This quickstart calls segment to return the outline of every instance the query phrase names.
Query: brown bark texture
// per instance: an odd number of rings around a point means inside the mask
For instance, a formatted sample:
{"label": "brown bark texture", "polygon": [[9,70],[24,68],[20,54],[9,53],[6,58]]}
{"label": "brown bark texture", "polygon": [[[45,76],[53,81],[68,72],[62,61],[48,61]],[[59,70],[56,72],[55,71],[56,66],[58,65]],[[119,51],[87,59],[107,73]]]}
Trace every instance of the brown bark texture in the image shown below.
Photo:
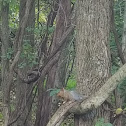
{"label": "brown bark texture", "polygon": [[[11,67],[7,66],[5,67],[7,68],[3,70],[5,71],[7,70],[6,76],[4,73],[3,77],[5,77],[6,77],[6,81],[4,81],[4,78],[2,78],[2,83],[4,84],[3,89],[4,96],[3,101],[5,113],[6,114],[5,116],[5,120],[4,125],[7,126],[9,122],[10,121],[8,120],[12,117],[11,112],[10,106],[11,108],[10,101],[10,93],[13,82],[14,69],[20,57],[21,52],[22,48],[22,43],[25,30],[25,29],[29,15],[30,9],[33,3],[33,0],[27,0],[26,5],[25,13],[22,19],[17,32],[14,44],[18,45],[17,46],[17,49],[15,51],[15,55],[13,61],[9,64],[10,66]],[[5,49],[3,55],[5,57],[3,61],[8,58],[5,56],[7,55],[7,51],[9,46],[10,45],[6,43],[8,43],[7,40],[9,38],[8,21],[8,13],[9,5],[4,3],[6,3],[5,0],[3,5],[2,22],[3,22],[2,26],[4,29],[2,30],[3,42],[3,43],[6,42],[4,43],[2,48]],[[3,65],[2,68],[5,68]],[[4,65],[6,64],[4,61]],[[9,120],[11,121],[13,121],[13,120]]]}
{"label": "brown bark texture", "polygon": [[2,55],[1,64],[1,75],[2,79],[1,77],[2,81],[1,84],[2,88],[3,102],[3,103],[6,107],[5,106],[3,110],[4,120],[5,118],[4,123],[5,126],[6,126],[8,122],[10,111],[8,99],[7,92],[6,94],[7,90],[7,86],[8,87],[7,83],[8,79],[7,80],[8,76],[9,64],[9,60],[7,58],[7,54],[9,47],[9,20],[8,22],[9,16],[9,4],[5,2],[5,5],[3,2],[5,1],[2,1],[1,12],[1,19],[2,23],[1,32],[1,39],[2,43],[1,50],[2,52],[1,57]]}
{"label": "brown bark texture", "polygon": [[[77,24],[76,28],[77,32],[76,39],[76,61],[77,81],[77,90],[83,94],[84,95],[89,96],[99,90],[100,87],[103,86],[106,81],[110,75],[110,56],[109,43],[110,19],[110,13],[111,15],[110,6],[110,0],[78,0],[77,5]],[[102,106],[101,108],[92,111],[82,116],[80,116],[78,126],[92,126],[94,122],[94,118],[104,117],[105,121],[109,121],[109,116],[110,112],[105,111]]]}
{"label": "brown bark texture", "polygon": [[126,61],[126,2],[125,0],[125,4],[124,15],[124,24],[123,31],[122,42],[122,46],[123,54]]}
{"label": "brown bark texture", "polygon": [[[125,61],[126,61],[126,1],[123,3],[125,4],[124,9],[124,24],[123,29],[122,42],[122,50]],[[123,125],[121,126],[126,125],[126,119],[124,117],[121,121],[123,122],[119,123]],[[124,96],[122,100],[122,102],[125,102],[126,97]],[[120,118],[121,118],[121,117],[120,116]],[[120,125],[119,124],[119,126],[120,126]]]}
{"label": "brown bark texture", "polygon": [[[47,80],[45,88],[40,88],[44,91],[43,92],[41,91],[39,92],[43,94],[39,96],[43,96],[41,97],[39,102],[42,102],[38,104],[39,106],[38,110],[37,111],[35,126],[45,126],[49,120],[51,112],[52,112],[51,109],[51,103],[52,105],[51,99],[48,92],[46,92],[47,89],[55,87],[54,86],[55,77],[57,66],[57,61],[56,64],[52,67],[48,73],[47,78]],[[49,51],[50,51],[50,54],[56,50],[61,41],[61,39],[63,35],[63,34],[67,29],[69,26],[70,21],[69,23],[70,7],[70,1],[68,0],[62,0],[60,1],[58,6],[59,6],[56,18],[56,28],[54,32],[53,41],[51,47]],[[59,59],[60,53],[62,51],[59,51],[56,55],[55,57],[59,57],[56,59]],[[50,23],[52,24],[51,21]]]}
{"label": "brown bark texture", "polygon": [[[125,79],[126,75],[126,64],[124,64],[114,75],[110,77],[102,87],[94,94],[93,94],[88,98],[84,100],[83,101],[82,103],[74,102],[76,104],[71,104],[72,101],[68,102],[67,102],[59,108],[50,120],[48,124],[48,126],[50,126],[51,123],[52,126],[55,125],[57,122],[57,125],[55,126],[61,126],[59,125],[63,122],[61,121],[69,110],[70,113],[74,113],[76,114],[75,117],[75,121],[76,121],[75,125],[78,126],[79,124],[79,120],[80,116],[81,116],[87,112],[88,112],[94,108],[97,108],[103,104],[104,102],[109,96],[116,88],[119,83],[123,80]],[[106,110],[110,110],[111,109],[105,108]],[[105,105],[104,107],[106,107]]]}
{"label": "brown bark texture", "polygon": [[[10,120],[13,120],[18,117],[19,114],[21,110],[23,111],[22,113],[15,123],[12,125],[17,126],[17,125],[20,126],[31,126],[32,122],[31,119],[31,115],[30,113],[28,117],[28,114],[30,110],[31,112],[30,108],[31,110],[32,98],[32,93],[28,99],[29,94],[32,89],[32,84],[30,85],[28,85],[24,83],[23,84],[19,77],[17,77],[16,86],[16,103],[15,110],[12,115]],[[35,17],[35,4],[33,1],[32,6],[32,8],[30,10],[28,21],[26,26],[24,35],[23,40],[23,42],[21,43],[25,44],[25,42],[29,43],[33,48],[34,46],[34,33]],[[21,22],[23,17],[25,14],[26,4],[27,0],[20,0],[20,4],[19,17],[19,26]],[[23,67],[25,68],[20,69],[19,67],[18,70],[22,75],[26,75],[28,70],[29,69],[31,68],[27,65],[25,66]],[[26,58],[23,59],[21,58],[18,63],[19,64],[23,62],[28,62],[28,59]],[[23,109],[25,105],[25,109],[23,110]],[[16,45],[15,46],[17,49]],[[30,30],[27,30],[28,29]]]}

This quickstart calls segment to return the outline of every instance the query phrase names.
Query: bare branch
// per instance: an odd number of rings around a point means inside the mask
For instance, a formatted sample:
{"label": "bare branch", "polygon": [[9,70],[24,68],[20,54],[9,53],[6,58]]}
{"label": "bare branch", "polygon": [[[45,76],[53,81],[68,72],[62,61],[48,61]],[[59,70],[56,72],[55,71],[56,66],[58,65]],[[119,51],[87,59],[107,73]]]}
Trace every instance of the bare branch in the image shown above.
{"label": "bare branch", "polygon": [[14,43],[18,43],[18,49],[17,54],[16,54],[14,59],[11,65],[10,70],[10,74],[12,72],[14,67],[17,62],[18,62],[22,47],[22,43],[24,35],[25,30],[29,16],[31,5],[32,7],[32,2],[34,2],[34,0],[27,0],[26,4],[26,8],[24,16],[21,21],[21,23],[18,30],[15,41]]}
{"label": "bare branch", "polygon": [[65,117],[66,112],[67,113],[70,108],[79,103],[74,101],[75,102],[71,101],[68,101],[70,102],[67,102],[60,107],[50,120],[47,125],[48,126],[60,126],[61,122],[62,124],[61,120],[62,120],[62,122]]}
{"label": "bare branch", "polygon": [[[58,60],[59,56],[56,56],[63,45],[66,41],[65,41],[68,35],[73,31],[75,26],[73,25],[71,25],[63,35],[60,42],[59,43],[61,44],[57,45],[57,47],[50,55],[47,59],[44,65],[39,68],[38,73],[39,71],[42,76],[44,72],[44,76],[46,72],[47,73],[48,70],[51,70],[49,68],[50,66],[48,65],[52,64],[51,67],[54,63],[55,61],[55,64]],[[38,76],[39,74],[40,73],[36,74],[37,75],[33,77],[35,78],[27,79],[29,78],[25,79],[19,74],[20,79],[24,82],[30,84],[32,82],[34,82],[38,80],[40,76]]]}

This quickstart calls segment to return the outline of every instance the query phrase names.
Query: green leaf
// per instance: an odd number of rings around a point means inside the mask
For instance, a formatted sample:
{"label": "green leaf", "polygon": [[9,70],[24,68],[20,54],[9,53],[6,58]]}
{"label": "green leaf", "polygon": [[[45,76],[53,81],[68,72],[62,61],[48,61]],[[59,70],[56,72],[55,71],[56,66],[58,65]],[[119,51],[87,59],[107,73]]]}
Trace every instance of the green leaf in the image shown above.
{"label": "green leaf", "polygon": [[123,112],[122,108],[117,108],[115,112],[116,114],[117,115],[121,114]]}
{"label": "green leaf", "polygon": [[103,118],[102,118],[98,119],[98,120],[95,125],[96,126],[112,126],[112,124],[110,123],[105,123]]}
{"label": "green leaf", "polygon": [[74,79],[69,79],[67,85],[67,89],[72,89],[76,87],[76,80]]}
{"label": "green leaf", "polygon": [[96,126],[103,126],[104,122],[104,120],[105,119],[102,118],[98,119],[98,120],[95,125]]}
{"label": "green leaf", "polygon": [[104,124],[102,125],[104,126],[114,126],[110,123],[106,123]]}
{"label": "green leaf", "polygon": [[53,90],[50,92],[50,96],[52,96],[56,94],[61,90],[59,89],[55,89],[57,90]]}
{"label": "green leaf", "polygon": [[0,119],[3,119],[3,115],[4,114],[0,113]]}

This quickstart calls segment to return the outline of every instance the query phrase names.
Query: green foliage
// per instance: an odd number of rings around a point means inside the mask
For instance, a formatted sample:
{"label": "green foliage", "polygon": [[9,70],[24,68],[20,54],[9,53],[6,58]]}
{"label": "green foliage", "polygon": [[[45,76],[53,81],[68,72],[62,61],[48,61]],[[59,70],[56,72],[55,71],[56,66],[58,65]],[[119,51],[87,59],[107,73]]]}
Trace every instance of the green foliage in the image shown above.
{"label": "green foliage", "polygon": [[56,95],[61,89],[49,89],[46,91],[50,91],[50,96]]}
{"label": "green foliage", "polygon": [[[38,29],[37,24],[37,22],[36,21],[35,28],[31,28],[27,27],[26,30],[28,32],[32,32],[34,31],[35,38],[39,41],[41,41],[39,36],[43,37],[47,31],[47,27],[46,25],[47,19],[47,15],[49,14],[50,6],[51,2],[52,4],[52,0],[44,0],[40,1],[40,8],[41,8],[39,12],[39,21],[41,25],[40,24]],[[27,66],[33,67],[34,65],[38,64],[36,60],[37,56],[36,52],[37,52],[31,44],[30,41],[25,39],[24,41],[23,48],[20,59],[20,61],[23,61],[17,66],[20,68],[24,68]],[[11,31],[15,30],[15,34],[16,33],[19,23],[19,0],[3,0],[4,4],[8,4],[9,2],[9,23],[10,31]],[[116,0],[115,3],[114,9],[115,15],[115,19],[116,27],[118,34],[120,43],[121,45],[121,40],[123,25],[123,19],[124,5],[124,1],[122,0]],[[113,74],[119,69],[120,65],[120,59],[118,56],[117,48],[115,42],[113,34],[111,34],[110,42],[110,46],[112,54],[112,74]],[[68,90],[73,89],[75,88],[77,83],[75,77],[75,72],[72,72],[70,77],[67,83],[66,89]],[[120,92],[121,92],[121,96],[126,96],[126,78],[118,87]],[[13,59],[13,48],[8,48],[8,50],[5,56],[2,56],[3,58],[8,59]],[[100,119],[96,122],[95,126],[112,126],[112,124],[104,122],[104,119]],[[59,89],[50,89],[46,91],[50,91],[50,96],[52,96],[56,94],[61,90]],[[51,38],[53,36],[51,36],[54,31],[55,26],[51,27],[49,27],[48,30],[49,37]],[[75,54],[75,51],[73,47],[71,49],[71,59],[69,60],[72,60]],[[43,85],[44,89],[46,86],[46,80],[47,80],[46,78]],[[37,85],[32,93],[34,94],[37,87]],[[4,117],[3,116],[0,112],[0,119]],[[38,14],[38,11],[36,6],[35,12],[36,10],[36,14]],[[126,106],[126,98],[123,100],[125,101],[124,106]],[[14,110],[14,106],[11,106],[11,110]],[[72,0],[72,1],[74,4],[76,0]],[[71,62],[69,67],[71,68],[72,64]],[[48,40],[51,41],[51,39]],[[123,108],[126,109],[126,107]],[[69,121],[68,123],[66,125],[68,125]],[[65,124],[63,125],[64,126],[65,126]]]}
{"label": "green foliage", "polygon": [[10,0],[4,0],[2,1],[4,6],[12,1]]}
{"label": "green foliage", "polygon": [[126,111],[126,107],[122,110],[125,111]]}
{"label": "green foliage", "polygon": [[53,26],[51,27],[49,27],[48,30],[49,34],[53,33],[54,32],[54,28],[56,27]]}
{"label": "green foliage", "polygon": [[23,40],[25,41],[23,45],[23,50],[21,54],[21,59],[23,60],[18,66],[19,68],[23,68],[27,65],[30,67],[32,67],[37,64],[38,64],[36,60],[36,55],[35,51],[32,46],[29,42],[29,40]]}
{"label": "green foliage", "polygon": [[[121,97],[126,96],[126,77],[118,86],[118,88],[121,94]],[[126,100],[125,101],[126,103]]]}
{"label": "green foliage", "polygon": [[123,111],[123,109],[121,108],[117,108],[115,112],[116,115],[118,115],[122,113]]}
{"label": "green foliage", "polygon": [[34,87],[33,93],[34,95],[37,89],[38,89],[37,85]]}
{"label": "green foliage", "polygon": [[13,104],[12,103],[10,107],[12,112],[13,110],[14,112],[15,108]]}
{"label": "green foliage", "polygon": [[3,118],[3,115],[0,111],[0,120],[4,119]]}
{"label": "green foliage", "polygon": [[[122,0],[116,0],[114,3],[114,12],[116,28],[118,35],[120,45],[122,41],[123,24],[124,24],[123,20],[124,8],[124,1]],[[120,58],[118,57],[118,53],[116,44],[115,43],[115,39],[113,35],[113,33],[111,33],[110,36],[110,46],[111,52],[112,66],[112,74],[113,74],[119,69],[120,65]]]}
{"label": "green foliage", "polygon": [[32,27],[27,27],[26,30],[28,32],[33,32],[34,30],[34,28]]}
{"label": "green foliage", "polygon": [[24,68],[27,64],[25,62],[21,62],[18,66],[20,68]]}
{"label": "green foliage", "polygon": [[46,87],[47,77],[46,77],[43,84],[44,88]]}
{"label": "green foliage", "polygon": [[9,61],[12,57],[14,52],[12,48],[8,48],[7,53],[4,55],[0,57],[4,59],[6,60],[9,59]]}
{"label": "green foliage", "polygon": [[[35,28],[34,31],[35,35],[39,36],[39,35],[43,36],[47,31],[47,27],[48,26],[44,25],[42,26],[38,29],[39,28]],[[54,31],[54,26],[52,27],[48,27],[48,34],[52,34]]]}
{"label": "green foliage", "polygon": [[10,3],[10,11],[9,12],[10,16],[8,17],[10,17],[9,22],[9,24],[11,31],[16,30],[18,28],[19,18],[19,4],[18,0],[14,0],[14,1]]}
{"label": "green foliage", "polygon": [[77,2],[75,1],[77,0],[72,0],[73,3]]}
{"label": "green foliage", "polygon": [[40,15],[39,20],[39,22],[41,22],[45,23],[46,21],[46,17],[45,13],[41,12],[38,14]]}
{"label": "green foliage", "polygon": [[34,30],[35,35],[40,35],[41,31],[40,29],[36,28]]}
{"label": "green foliage", "polygon": [[12,48],[8,48],[7,56],[6,57],[7,59],[11,59],[14,52]]}
{"label": "green foliage", "polygon": [[112,124],[110,123],[105,123],[103,118],[102,118],[98,119],[98,120],[95,125],[96,126],[112,126]]}
{"label": "green foliage", "polygon": [[67,85],[66,89],[74,89],[76,87],[76,83],[77,83],[75,79],[69,79],[67,83]]}
{"label": "green foliage", "polygon": [[3,0],[5,1],[10,4],[9,5],[11,8],[13,4],[13,6],[17,5],[18,2],[19,4],[19,0]]}

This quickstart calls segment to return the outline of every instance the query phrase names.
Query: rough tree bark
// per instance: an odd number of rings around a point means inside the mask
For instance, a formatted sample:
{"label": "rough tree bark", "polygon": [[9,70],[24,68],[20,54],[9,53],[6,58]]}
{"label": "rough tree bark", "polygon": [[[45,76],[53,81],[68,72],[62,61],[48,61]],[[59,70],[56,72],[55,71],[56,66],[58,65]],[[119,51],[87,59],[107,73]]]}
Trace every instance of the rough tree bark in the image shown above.
{"label": "rough tree bark", "polygon": [[[69,45],[71,40],[70,39],[70,35],[66,38],[65,42],[66,40],[66,42],[61,49],[59,53],[60,54],[58,62],[53,68],[51,72],[50,70],[49,77],[50,75],[49,79],[52,75],[52,73],[55,73],[54,76],[48,83],[52,82],[53,84],[53,88],[55,87],[62,88],[66,86],[65,82],[67,71],[67,67],[69,52]],[[58,46],[56,45],[61,41],[58,41],[62,38],[61,37],[69,25],[71,25],[70,23],[71,5],[70,0],[66,0],[68,1],[61,1],[59,5],[59,10],[57,16],[57,20],[56,29],[54,34],[53,43],[54,48],[51,50],[56,50],[54,49]],[[53,96],[52,100],[52,104],[51,106],[52,112],[51,115],[52,113],[53,115],[56,110],[58,106],[58,100],[56,96]]]}
{"label": "rough tree bark", "polygon": [[[122,47],[123,55],[126,62],[126,1],[124,1],[125,6],[124,7],[124,24],[123,29],[122,42]],[[126,119],[122,119],[121,122],[122,120],[122,126],[125,125],[126,125]],[[123,97],[123,101],[125,104],[126,98],[126,96]]]}
{"label": "rough tree bark", "polygon": [[[58,7],[59,1],[60,0],[55,0],[57,1],[54,1],[50,12],[48,16],[47,25],[47,30],[42,40],[41,41],[40,49],[38,53],[39,61],[41,65],[41,60],[44,65],[47,59],[47,49],[48,33],[48,28],[53,26],[53,23],[57,14],[57,12],[59,5]],[[41,101],[45,101],[49,94],[48,93],[47,91],[46,93],[46,89],[51,85],[46,85],[44,89],[44,86],[43,88],[44,82],[46,79],[46,74],[42,75],[44,76],[41,76],[38,82],[38,102],[36,114],[35,126],[38,126],[40,122],[41,118],[41,112],[42,114],[45,109],[41,107],[43,107],[43,103],[45,106],[48,106],[48,102],[47,103],[47,105],[46,105]],[[42,123],[43,125],[47,122],[45,121],[49,119],[48,118],[49,110],[46,115],[45,114],[44,119]],[[50,70],[50,66],[49,68],[46,68]],[[46,100],[48,101],[50,99]]]}
{"label": "rough tree bark", "polygon": [[[65,104],[60,107],[50,120],[47,125],[48,126],[60,126],[60,125],[65,117],[65,115],[68,111],[76,114],[81,114],[81,115],[87,112],[90,112],[88,111],[94,109],[92,108],[97,108],[103,104],[103,103],[116,88],[118,84],[126,78],[126,64],[124,64],[113,76],[109,78],[103,86],[94,94],[93,94],[86,99],[81,103],[75,102],[69,101],[71,102],[66,102]],[[76,126],[79,124],[77,123],[75,126]]]}
{"label": "rough tree bark", "polygon": [[[48,92],[46,92],[47,89],[52,88],[54,87],[55,73],[56,73],[57,63],[51,68],[51,71],[50,69],[49,73],[47,77],[47,80],[45,88],[41,88],[43,89],[43,93],[41,90],[43,97],[42,95],[42,100],[40,104],[41,107],[42,105],[41,109],[38,110],[35,126],[45,126],[49,120],[51,112],[51,100],[49,95]],[[57,14],[58,12],[56,20],[56,28],[54,33],[53,40],[51,47],[50,54],[55,50],[56,50],[57,46],[59,43],[63,34],[66,30],[69,25],[69,21],[70,7],[70,1],[68,0],[60,0],[59,4],[59,8]],[[61,51],[59,51],[57,55],[59,57]]]}
{"label": "rough tree bark", "polygon": [[6,100],[7,94],[6,95],[6,90],[8,85],[7,84],[8,78],[7,80],[8,76],[9,64],[9,60],[7,58],[7,54],[9,46],[9,23],[8,19],[9,15],[9,4],[3,0],[2,2],[1,11],[2,26],[1,29],[2,33],[1,37],[2,41],[2,47],[1,49],[2,53],[2,57],[1,62],[2,62],[1,66],[2,65],[1,69],[2,83],[3,100],[3,104],[7,107],[4,107],[3,112],[5,121],[4,119],[4,125],[6,126],[8,122],[10,111],[9,108],[9,104]]}
{"label": "rough tree bark", "polygon": [[[27,83],[21,83],[23,82],[19,79],[21,78],[17,78],[16,87],[16,107],[14,112],[13,112],[14,117],[11,117],[11,121],[12,120],[18,116],[19,111],[25,106],[26,106],[25,109],[21,115],[15,123],[15,124],[12,125],[17,126],[32,126],[31,116],[30,113],[28,117],[27,117],[29,110],[30,112],[32,101],[32,93],[29,99],[28,96],[29,96],[29,92],[30,92],[32,88],[32,84],[30,85],[25,84]],[[23,44],[28,43],[34,48],[34,33],[35,17],[35,1],[32,6],[32,9],[30,11],[27,25],[26,26],[24,35],[23,40]],[[20,24],[22,19],[25,13],[26,5],[27,0],[20,0],[20,4],[19,17],[19,26]],[[26,75],[28,71],[28,69],[30,69],[31,68],[27,65],[25,66],[23,67],[25,68],[19,69],[21,68],[17,68],[20,72],[22,75]],[[20,59],[18,63],[19,64],[23,62],[28,62],[28,61],[27,57],[26,59]],[[15,44],[16,50],[17,48]]]}
{"label": "rough tree bark", "polygon": [[[6,126],[8,125],[9,118],[11,117],[10,110],[10,94],[11,88],[13,81],[14,70],[15,66],[17,63],[20,57],[21,52],[22,48],[22,42],[24,34],[24,32],[27,22],[28,19],[31,6],[32,6],[33,0],[27,0],[26,5],[25,13],[24,17],[23,17],[20,25],[19,26],[15,39],[14,43],[18,43],[17,50],[13,59],[12,62],[11,62],[7,72],[8,74],[9,75],[4,77],[6,77],[6,81],[4,81],[4,86],[6,87],[4,91],[4,99],[3,97],[4,110],[6,110],[6,118],[5,118],[6,120],[4,124]],[[4,18],[2,20],[4,21],[2,25],[4,28],[5,26],[7,27],[9,26],[4,25],[5,21],[7,24],[8,20],[8,12],[7,5],[6,1],[4,1],[3,12],[5,12],[5,14],[3,13],[5,15],[1,16]],[[5,28],[2,32],[2,36],[6,37],[4,35],[8,34],[8,31],[6,31],[7,29],[5,31]],[[8,35],[6,38],[7,38],[10,36]],[[7,45],[4,46],[8,47]],[[5,54],[4,58],[6,56]]]}
{"label": "rough tree bark", "polygon": [[[77,5],[77,25],[76,27],[77,31],[76,40],[76,61],[77,81],[77,90],[83,94],[84,95],[89,96],[99,90],[99,89],[106,81],[110,75],[110,56],[109,43],[110,19],[110,13],[111,15],[110,8],[110,0],[94,0],[96,1],[90,0],[82,0],[80,1],[78,0]],[[101,107],[86,114],[76,119],[76,125],[79,126],[92,126],[94,123],[94,119],[96,119],[100,117],[104,117],[105,121],[109,121],[110,119],[110,112],[105,111],[103,107],[101,105]]]}
{"label": "rough tree bark", "polygon": [[125,1],[124,14],[124,25],[123,30],[122,43],[122,47],[125,60],[126,60],[126,1]]}

